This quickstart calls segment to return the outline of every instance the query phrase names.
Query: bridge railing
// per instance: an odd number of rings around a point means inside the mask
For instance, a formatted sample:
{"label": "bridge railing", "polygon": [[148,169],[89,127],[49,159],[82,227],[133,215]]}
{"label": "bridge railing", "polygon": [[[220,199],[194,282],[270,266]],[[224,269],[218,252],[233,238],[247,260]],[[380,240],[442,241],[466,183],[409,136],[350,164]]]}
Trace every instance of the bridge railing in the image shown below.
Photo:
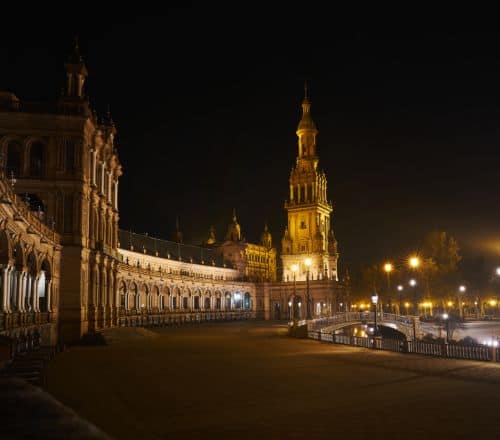
{"label": "bridge railing", "polygon": [[495,362],[500,361],[500,347],[492,347],[480,345],[471,345],[438,343],[434,343],[419,341],[406,341],[399,339],[394,339],[367,337],[360,337],[330,333],[323,333],[319,330],[315,331],[311,330],[308,333],[309,338],[323,342],[375,349],[446,358],[462,359],[482,361],[491,361]]}

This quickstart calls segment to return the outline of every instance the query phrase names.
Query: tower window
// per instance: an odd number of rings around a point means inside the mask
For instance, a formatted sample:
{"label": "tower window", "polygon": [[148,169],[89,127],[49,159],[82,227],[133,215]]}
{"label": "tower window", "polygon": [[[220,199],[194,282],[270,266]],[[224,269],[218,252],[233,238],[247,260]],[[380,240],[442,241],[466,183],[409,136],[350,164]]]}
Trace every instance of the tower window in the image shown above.
{"label": "tower window", "polygon": [[7,150],[6,172],[8,179],[13,175],[19,177],[21,170],[21,164],[22,146],[17,142],[12,142],[8,145]]}
{"label": "tower window", "polygon": [[300,227],[300,229],[307,229],[307,226],[305,221],[303,220],[301,220]]}
{"label": "tower window", "polygon": [[30,177],[38,177],[43,175],[44,155],[44,145],[39,142],[34,142],[30,148]]}
{"label": "tower window", "polygon": [[70,141],[67,141],[65,147],[65,170],[68,172],[73,172],[75,169],[75,146],[74,142]]}

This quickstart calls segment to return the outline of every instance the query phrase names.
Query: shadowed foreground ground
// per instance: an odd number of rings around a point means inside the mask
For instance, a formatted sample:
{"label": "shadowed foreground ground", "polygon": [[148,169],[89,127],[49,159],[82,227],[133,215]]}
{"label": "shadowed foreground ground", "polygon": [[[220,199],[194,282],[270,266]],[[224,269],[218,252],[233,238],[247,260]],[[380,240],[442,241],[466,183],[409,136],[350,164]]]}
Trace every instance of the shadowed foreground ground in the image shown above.
{"label": "shadowed foreground ground", "polygon": [[114,342],[107,346],[74,347],[58,356],[50,365],[48,371],[48,389],[53,395],[116,439],[206,439],[383,438],[387,439],[440,438],[499,438],[498,410],[500,402],[500,365],[483,362],[444,360],[326,344],[313,341],[287,338],[284,327],[261,322],[257,323],[222,323],[138,333],[131,329],[113,331]]}

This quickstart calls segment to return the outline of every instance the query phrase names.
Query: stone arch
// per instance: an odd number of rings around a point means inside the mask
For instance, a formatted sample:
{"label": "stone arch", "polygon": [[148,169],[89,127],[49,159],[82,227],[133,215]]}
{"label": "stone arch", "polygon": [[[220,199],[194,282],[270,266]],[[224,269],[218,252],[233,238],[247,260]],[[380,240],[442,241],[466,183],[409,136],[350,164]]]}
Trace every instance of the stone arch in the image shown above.
{"label": "stone arch", "polygon": [[49,312],[51,308],[52,298],[52,272],[50,262],[46,259],[44,259],[40,267],[39,277],[38,278],[37,289],[38,307],[41,312]]}
{"label": "stone arch", "polygon": [[225,291],[224,296],[224,309],[227,310],[231,310],[232,308],[232,295],[230,291]]}
{"label": "stone arch", "polygon": [[243,308],[246,310],[250,310],[252,307],[252,301],[250,292],[246,292],[244,293],[243,302]]}
{"label": "stone arch", "polygon": [[172,291],[172,295],[171,302],[173,310],[178,309],[181,307],[181,295],[179,287],[175,286]]}
{"label": "stone arch", "polygon": [[215,300],[214,308],[217,310],[221,310],[222,308],[222,293],[220,290],[216,290],[214,293],[214,302]]}
{"label": "stone arch", "polygon": [[[160,300],[161,290],[156,284],[152,286],[152,287],[150,295],[151,297],[151,308],[155,307],[159,309],[160,307]],[[164,306],[164,297],[162,300],[162,309]]]}
{"label": "stone arch", "polygon": [[127,297],[128,291],[127,286],[124,280],[121,280],[119,284],[119,290],[118,288],[119,296],[119,308],[125,311],[128,307],[128,295]]}
{"label": "stone arch", "polygon": [[8,235],[5,230],[0,230],[0,311],[2,311],[6,305],[6,299],[4,296],[4,291],[7,287],[5,286],[8,281],[8,277],[9,271],[8,267],[10,262],[11,256],[11,247]]}
{"label": "stone arch", "polygon": [[30,252],[27,258],[26,263],[27,268],[23,295],[24,297],[24,308],[26,311],[30,311],[34,309],[35,286],[37,275],[37,263],[36,258],[33,252]]}
{"label": "stone arch", "polygon": [[12,256],[12,252],[11,245],[8,234],[5,230],[0,230],[0,267],[5,268],[7,267],[9,263]]}
{"label": "stone arch", "polygon": [[139,302],[139,310],[143,310],[148,307],[147,306],[148,297],[150,292],[150,290],[147,284],[143,283],[140,289],[139,296],[140,297]]}
{"label": "stone arch", "polygon": [[199,310],[201,307],[201,292],[199,288],[197,288],[193,291],[192,306],[193,308],[197,310]]}
{"label": "stone arch", "polygon": [[233,295],[233,305],[234,309],[238,309],[238,310],[242,308],[242,301],[243,303],[242,293],[239,291],[235,291]]}
{"label": "stone arch", "polygon": [[208,289],[206,289],[204,295],[204,300],[203,307],[205,310],[209,310],[212,309],[212,292]]}
{"label": "stone arch", "polygon": [[137,285],[136,283],[132,281],[129,286],[129,293],[128,297],[129,299],[128,304],[130,310],[130,308],[138,310],[140,309],[139,299],[140,299]]}
{"label": "stone arch", "polygon": [[22,279],[22,275],[25,264],[25,252],[19,240],[14,245],[12,258],[13,256],[14,264],[10,272],[10,280],[9,299],[10,307],[11,311],[15,311],[19,310],[20,303],[20,299],[18,294],[19,288],[21,284]]}

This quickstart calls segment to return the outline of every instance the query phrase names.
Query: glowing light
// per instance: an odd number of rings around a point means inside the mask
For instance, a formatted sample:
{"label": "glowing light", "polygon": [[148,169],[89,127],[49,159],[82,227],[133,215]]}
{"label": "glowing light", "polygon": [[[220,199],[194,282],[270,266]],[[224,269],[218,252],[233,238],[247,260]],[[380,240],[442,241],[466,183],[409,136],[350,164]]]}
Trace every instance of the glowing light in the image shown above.
{"label": "glowing light", "polygon": [[442,315],[443,319],[448,319],[449,317],[450,316],[446,313],[445,313]]}
{"label": "glowing light", "polygon": [[293,306],[292,305],[292,303],[290,300],[288,303],[289,307]]}
{"label": "glowing light", "polygon": [[417,283],[415,279],[411,279],[409,282],[409,285],[413,287],[416,286]]}
{"label": "glowing light", "polygon": [[376,305],[378,302],[378,296],[379,295],[375,294],[371,296],[371,299],[372,303]]}
{"label": "glowing light", "polygon": [[298,266],[297,264],[292,264],[291,268],[292,272],[297,272],[299,267]]}
{"label": "glowing light", "polygon": [[466,290],[466,286],[462,285],[459,286],[459,291],[461,292],[465,292]]}
{"label": "glowing light", "polygon": [[499,277],[500,275],[500,267],[497,267],[496,269],[496,273]]}
{"label": "glowing light", "polygon": [[310,267],[312,263],[312,262],[311,258],[307,258],[304,260],[304,264],[308,267]]}
{"label": "glowing light", "polygon": [[497,301],[495,300],[490,300],[489,303],[491,306],[495,306],[497,305]]}
{"label": "glowing light", "polygon": [[302,303],[300,302],[299,301],[298,306],[301,307]]}
{"label": "glowing light", "polygon": [[234,295],[234,299],[237,300],[239,300],[241,297],[240,293],[235,293]]}
{"label": "glowing light", "polygon": [[404,306],[406,307],[404,308],[409,308],[410,306],[411,305],[407,302],[405,302]]}
{"label": "glowing light", "polygon": [[401,285],[398,285],[397,288],[398,291],[401,291],[405,288]]}
{"label": "glowing light", "polygon": [[452,307],[453,306],[453,302],[449,301],[447,303],[448,307]]}
{"label": "glowing light", "polygon": [[385,263],[384,266],[384,271],[389,273],[390,272],[393,270],[393,265],[390,263]]}
{"label": "glowing light", "polygon": [[415,256],[413,256],[408,259],[410,267],[415,269],[420,266],[420,261],[419,257]]}

